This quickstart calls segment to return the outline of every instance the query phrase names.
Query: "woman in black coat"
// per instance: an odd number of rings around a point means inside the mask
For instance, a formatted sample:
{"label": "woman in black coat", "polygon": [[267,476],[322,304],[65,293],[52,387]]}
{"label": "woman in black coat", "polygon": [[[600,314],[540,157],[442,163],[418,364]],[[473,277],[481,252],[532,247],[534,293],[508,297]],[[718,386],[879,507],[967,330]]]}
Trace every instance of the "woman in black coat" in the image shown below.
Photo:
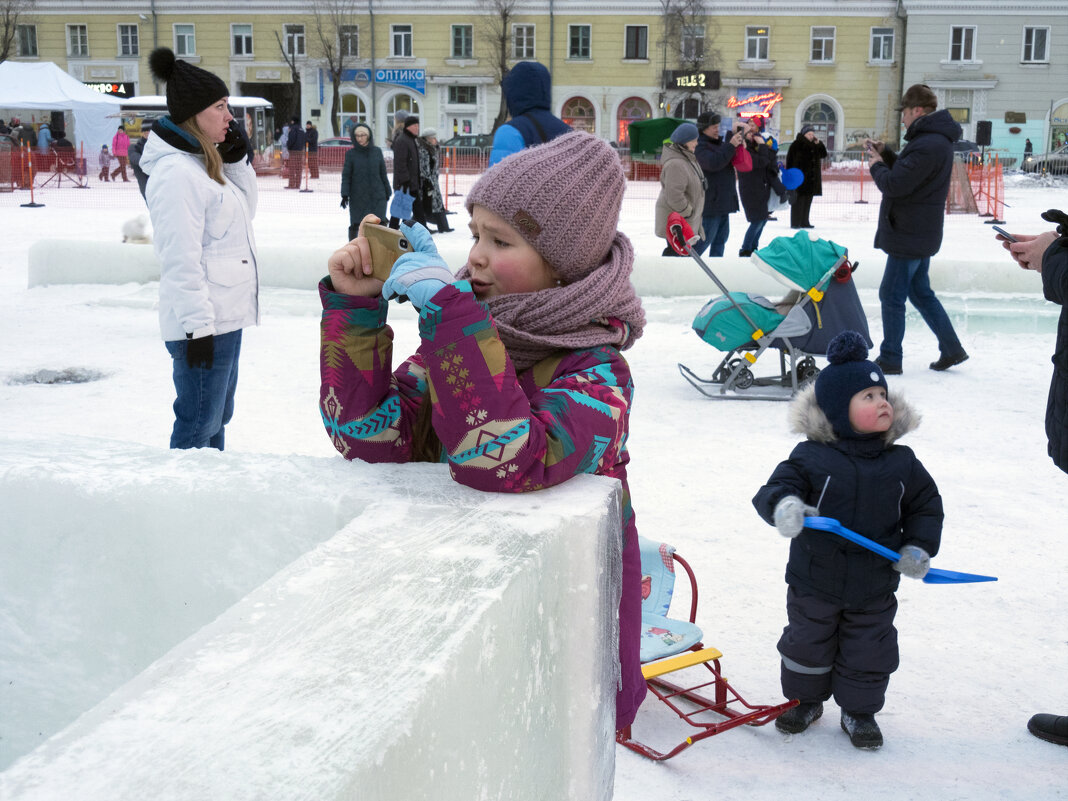
{"label": "woman in black coat", "polygon": [[357,237],[359,224],[366,214],[374,214],[383,222],[387,220],[386,211],[391,189],[381,149],[374,145],[371,130],[362,123],[354,126],[352,134],[353,148],[346,153],[342,172],[341,191],[341,208],[349,208],[350,222],[348,233],[350,241]]}
{"label": "woman in black coat", "polygon": [[804,125],[788,149],[786,164],[787,168],[799,168],[805,178],[796,191],[796,198],[791,207],[791,228],[814,228],[810,221],[809,214],[814,196],[822,195],[821,162],[828,154],[826,147],[817,137],[811,125]]}
{"label": "woman in black coat", "polygon": [[753,166],[749,172],[737,172],[739,193],[746,218],[750,225],[743,239],[739,255],[743,257],[749,256],[758,249],[760,236],[769,216],[768,204],[772,191],[785,203],[786,191],[780,180],[776,156],[756,129],[746,131],[746,147],[751,157]]}

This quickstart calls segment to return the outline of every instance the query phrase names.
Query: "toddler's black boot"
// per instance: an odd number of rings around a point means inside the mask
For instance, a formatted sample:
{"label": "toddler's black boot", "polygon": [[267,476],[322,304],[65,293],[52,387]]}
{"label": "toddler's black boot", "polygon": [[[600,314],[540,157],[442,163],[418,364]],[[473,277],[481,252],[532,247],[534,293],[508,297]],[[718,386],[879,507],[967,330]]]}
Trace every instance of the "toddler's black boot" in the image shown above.
{"label": "toddler's black boot", "polygon": [[844,710],[841,714],[841,727],[849,736],[853,746],[862,749],[877,749],[883,745],[883,738],[879,727],[872,713],[854,713]]}
{"label": "toddler's black boot", "polygon": [[823,704],[819,702],[803,702],[798,705],[787,710],[775,720],[776,729],[785,734],[795,734],[803,732],[816,720],[823,714]]}

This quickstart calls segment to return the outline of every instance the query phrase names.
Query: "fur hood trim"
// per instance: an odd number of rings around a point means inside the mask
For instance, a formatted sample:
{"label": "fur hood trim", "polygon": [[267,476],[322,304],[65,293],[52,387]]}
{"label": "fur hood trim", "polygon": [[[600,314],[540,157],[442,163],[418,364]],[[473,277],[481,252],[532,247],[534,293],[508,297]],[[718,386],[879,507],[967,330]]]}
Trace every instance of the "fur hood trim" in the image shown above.
{"label": "fur hood trim", "polygon": [[[816,402],[814,381],[800,391],[792,403],[789,412],[789,422],[791,431],[805,436],[809,439],[817,442],[828,443],[837,439],[830,422],[825,414]],[[887,397],[894,409],[894,420],[890,428],[882,437],[887,446],[891,445],[906,434],[916,429],[922,420],[922,416],[900,393],[889,391]]]}

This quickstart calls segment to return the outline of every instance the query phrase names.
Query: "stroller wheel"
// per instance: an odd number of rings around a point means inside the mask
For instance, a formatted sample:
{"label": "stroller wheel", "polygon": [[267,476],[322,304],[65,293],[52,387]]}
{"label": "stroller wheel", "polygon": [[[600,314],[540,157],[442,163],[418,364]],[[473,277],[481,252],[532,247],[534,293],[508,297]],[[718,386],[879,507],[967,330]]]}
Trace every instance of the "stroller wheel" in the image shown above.
{"label": "stroller wheel", "polygon": [[819,375],[820,371],[813,358],[806,358],[797,366],[797,378],[799,387],[807,384],[814,380]]}
{"label": "stroller wheel", "polygon": [[742,368],[737,374],[734,385],[737,389],[748,389],[754,384],[755,378],[752,372],[747,368]]}

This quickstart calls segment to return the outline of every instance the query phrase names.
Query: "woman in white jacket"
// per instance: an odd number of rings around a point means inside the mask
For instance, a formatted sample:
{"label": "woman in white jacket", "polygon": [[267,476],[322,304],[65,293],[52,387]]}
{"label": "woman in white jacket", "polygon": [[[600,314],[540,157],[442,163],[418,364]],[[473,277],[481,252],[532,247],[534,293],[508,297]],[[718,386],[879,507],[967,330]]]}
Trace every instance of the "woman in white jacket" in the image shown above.
{"label": "woman in white jacket", "polygon": [[216,75],[177,59],[169,48],[158,48],[150,54],[149,65],[156,78],[165,82],[169,115],[156,121],[139,163],[149,177],[145,194],[154,230],[154,248],[160,264],[159,316],[162,336],[172,359],[176,396],[170,448],[224,447],[224,427],[232,418],[243,327],[259,324],[258,277],[252,222],[257,202],[256,176],[250,165],[252,151],[247,137],[229,112],[227,86]]}

